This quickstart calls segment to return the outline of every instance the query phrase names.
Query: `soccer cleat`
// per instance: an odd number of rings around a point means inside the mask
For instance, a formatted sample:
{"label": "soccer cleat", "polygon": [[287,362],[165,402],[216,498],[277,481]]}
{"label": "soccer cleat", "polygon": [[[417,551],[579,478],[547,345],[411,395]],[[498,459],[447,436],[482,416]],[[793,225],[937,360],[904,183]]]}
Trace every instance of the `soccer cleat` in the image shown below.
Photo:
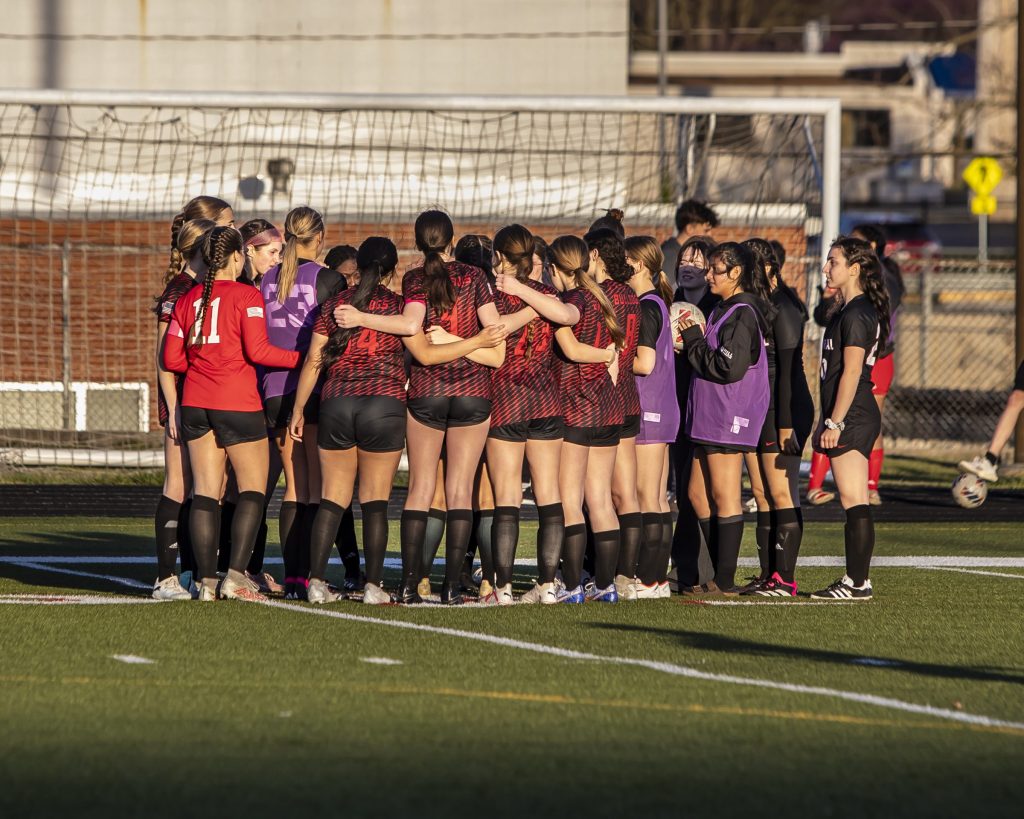
{"label": "soccer cleat", "polygon": [[494,591],[491,583],[486,580],[482,580],[478,583],[479,593],[479,597],[481,601],[490,596]]}
{"label": "soccer cleat", "polygon": [[282,596],[285,590],[283,586],[277,582],[273,576],[268,572],[262,572],[254,574],[246,572],[247,578],[256,584],[259,591],[265,595]]}
{"label": "soccer cleat", "polygon": [[163,580],[157,580],[154,585],[151,597],[155,600],[165,601],[174,600],[191,600],[192,596],[190,592],[181,586],[178,576],[171,575]]}
{"label": "soccer cleat", "polygon": [[615,603],[619,602],[619,597],[614,582],[603,589],[599,589],[594,586],[592,591],[588,590],[586,594],[586,600],[589,602],[594,602]]}
{"label": "soccer cleat", "polygon": [[491,588],[486,595],[479,596],[478,604],[484,606],[496,606],[500,605],[499,596],[497,590]]}
{"label": "soccer cleat", "polygon": [[834,492],[830,492],[820,488],[807,490],[806,499],[811,505],[817,506],[825,504],[834,500],[836,496]]}
{"label": "soccer cleat", "polygon": [[371,583],[366,583],[363,588],[363,595],[362,602],[365,604],[377,605],[390,604],[392,601],[391,595],[379,586]]}
{"label": "soccer cleat", "polygon": [[342,590],[346,593],[351,593],[361,591],[365,584],[365,577],[361,575],[346,575],[343,581]]}
{"label": "soccer cleat", "polygon": [[860,587],[855,586],[849,576],[845,575],[824,589],[813,593],[809,596],[813,600],[865,601],[872,600],[872,588],[870,580],[865,580]]}
{"label": "soccer cleat", "polygon": [[997,482],[998,478],[997,468],[983,455],[977,457],[970,461],[966,460],[959,462],[958,466],[961,472],[965,472],[973,474],[982,480],[988,482]]}
{"label": "soccer cleat", "polygon": [[616,575],[614,584],[620,600],[637,600],[637,582],[635,578],[630,578],[623,575]]}
{"label": "soccer cleat", "polygon": [[417,593],[417,587],[410,582],[403,582],[397,591],[395,597],[395,602],[407,605],[420,604],[424,602],[423,598]]}
{"label": "soccer cleat", "polygon": [[455,583],[443,582],[440,595],[440,602],[444,605],[452,606],[457,605],[462,605],[464,601],[462,594],[460,581],[453,582]]}
{"label": "soccer cleat", "polygon": [[872,506],[881,506],[883,502],[879,493],[877,489],[869,489],[868,494],[868,503]]}
{"label": "soccer cleat", "polygon": [[198,593],[196,599],[202,602],[210,602],[218,600],[216,580],[208,582],[200,582],[198,586]]}
{"label": "soccer cleat", "polygon": [[671,588],[669,582],[666,580],[658,584],[658,597],[661,599],[667,599],[671,597]]}
{"label": "soccer cleat", "polygon": [[250,581],[240,582],[236,581],[232,577],[226,576],[221,582],[218,591],[218,596],[222,599],[235,599],[253,602],[264,602],[268,599],[256,589],[256,585]]}
{"label": "soccer cleat", "polygon": [[418,582],[416,589],[418,595],[424,599],[430,596],[432,592],[430,577],[424,577]]}
{"label": "soccer cleat", "polygon": [[504,586],[495,588],[495,592],[498,597],[499,605],[504,606],[516,604],[512,589],[512,584],[510,583]]}
{"label": "soccer cleat", "polygon": [[558,593],[556,583],[548,583],[546,584],[536,584],[520,598],[520,602],[527,604],[553,604],[558,602]]}
{"label": "soccer cleat", "polygon": [[637,600],[647,600],[660,599],[661,595],[660,584],[656,582],[649,585],[643,583],[638,580],[635,585]]}
{"label": "soccer cleat", "polygon": [[791,583],[783,580],[780,575],[776,572],[758,588],[748,594],[765,597],[797,597],[797,584],[794,582]]}
{"label": "soccer cleat", "polygon": [[331,590],[326,581],[318,579],[310,579],[307,589],[307,596],[306,598],[309,603],[318,605],[336,602],[341,599],[341,595]]}
{"label": "soccer cleat", "polygon": [[741,595],[749,595],[754,594],[768,582],[770,578],[755,577],[747,584],[741,587],[742,588]]}
{"label": "soccer cleat", "polygon": [[564,589],[558,593],[557,602],[571,604],[582,604],[586,600],[583,586],[581,584],[572,589]]}

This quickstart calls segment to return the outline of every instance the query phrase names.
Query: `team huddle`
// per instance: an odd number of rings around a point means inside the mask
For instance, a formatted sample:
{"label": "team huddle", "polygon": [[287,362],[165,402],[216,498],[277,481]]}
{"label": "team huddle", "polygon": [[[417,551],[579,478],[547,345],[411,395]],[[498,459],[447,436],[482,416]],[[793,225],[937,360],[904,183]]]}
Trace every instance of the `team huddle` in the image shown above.
{"label": "team huddle", "polygon": [[[812,599],[869,600],[873,529],[868,471],[882,428],[871,372],[890,335],[890,302],[876,243],[842,236],[831,245],[824,271],[829,295],[820,371],[821,416],[817,423],[802,354],[807,307],[783,278],[783,247],[760,238],[717,244],[705,234],[662,245],[650,236],[626,236],[619,211],[597,220],[584,235],[561,235],[549,243],[519,224],[458,239],[448,214],[428,209],[414,221],[417,261],[402,272],[395,242],[379,235],[324,253],[325,225],[319,212],[303,206],[289,212],[282,231],[262,218],[236,227],[229,203],[206,195],[190,201],[172,223],[172,249],[165,290],[157,300],[159,415],[165,430],[166,478],[156,515],[157,599],[265,599],[268,594],[326,604],[350,595],[372,604],[434,600],[431,572],[442,541],[446,544],[439,602],[460,605],[471,588],[480,604],[618,602],[682,595],[792,597],[803,528],[797,485],[801,454],[807,441],[830,463],[845,514],[846,573]],[[408,455],[408,491],[400,522],[401,581],[390,593],[383,587],[392,489],[403,451]],[[536,582],[520,597],[512,593],[524,491],[538,512]],[[758,576],[741,585],[736,576],[744,525],[741,488],[745,466],[757,506]],[[286,487],[278,522],[284,566],[283,585],[264,569],[268,500],[283,474]],[[336,546],[346,570],[342,588],[327,583],[327,565]],[[357,542],[352,507],[357,496],[363,530]],[[669,507],[670,484],[678,499],[678,517]]]}

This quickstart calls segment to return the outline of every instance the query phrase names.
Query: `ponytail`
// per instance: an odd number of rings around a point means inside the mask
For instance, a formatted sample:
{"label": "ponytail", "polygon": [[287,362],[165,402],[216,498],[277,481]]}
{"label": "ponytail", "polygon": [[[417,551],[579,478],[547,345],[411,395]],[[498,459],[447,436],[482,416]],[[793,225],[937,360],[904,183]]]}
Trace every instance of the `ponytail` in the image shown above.
{"label": "ponytail", "polygon": [[185,217],[184,212],[180,212],[173,218],[170,232],[171,240],[171,244],[170,257],[167,269],[164,276],[164,283],[167,284],[177,275],[181,272],[185,263],[181,252],[178,248],[177,243],[179,233],[185,221]]}
{"label": "ponytail", "polygon": [[625,340],[625,333],[619,324],[611,301],[589,273],[589,247],[585,241],[574,235],[564,235],[555,239],[549,247],[550,262],[564,275],[572,277],[576,287],[583,289],[593,295],[601,309],[603,319],[617,347],[621,348]]}
{"label": "ponytail", "polygon": [[[376,289],[382,282],[392,275],[398,264],[398,255],[396,247],[391,240],[383,237],[369,237],[359,247],[356,260],[360,274],[360,279],[351,299],[346,303],[361,311],[366,310]],[[337,328],[331,334],[321,353],[319,364],[321,371],[328,370],[344,353],[351,338],[360,332],[362,328]]]}
{"label": "ponytail", "polygon": [[316,236],[325,232],[324,222],[320,213],[306,205],[291,209],[286,218],[284,228],[285,243],[283,248],[280,267],[278,272],[276,300],[282,305],[288,297],[296,279],[298,267],[298,245],[310,243]]}
{"label": "ponytail", "polygon": [[882,267],[880,259],[868,241],[840,235],[830,247],[839,249],[843,255],[848,266],[858,264],[860,268],[860,279],[862,290],[874,308],[878,316],[880,329],[879,344],[884,344],[889,335],[891,324],[890,301],[882,275]]}
{"label": "ponytail", "polygon": [[625,333],[618,321],[612,302],[588,271],[582,270],[575,271],[577,284],[595,297],[600,306],[604,321],[615,344],[616,348],[621,349],[625,341]]}
{"label": "ponytail", "polygon": [[455,301],[455,290],[441,254],[451,245],[454,235],[454,227],[449,216],[441,210],[427,210],[417,217],[414,227],[416,247],[424,254],[423,268],[428,306],[440,313],[450,310]]}
{"label": "ponytail", "polygon": [[631,236],[624,242],[625,254],[645,268],[660,298],[670,307],[673,300],[674,293],[666,275],[663,270],[664,260],[664,254],[656,240],[649,236]]}

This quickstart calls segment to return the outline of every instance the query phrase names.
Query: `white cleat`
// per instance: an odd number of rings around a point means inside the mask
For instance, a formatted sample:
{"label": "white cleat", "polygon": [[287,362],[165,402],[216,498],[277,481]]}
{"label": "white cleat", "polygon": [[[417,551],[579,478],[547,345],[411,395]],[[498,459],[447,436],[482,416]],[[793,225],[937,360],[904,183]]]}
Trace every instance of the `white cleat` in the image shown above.
{"label": "white cleat", "polygon": [[259,592],[258,588],[254,582],[243,576],[240,581],[229,574],[222,580],[218,592],[220,599],[234,599],[253,602],[264,602],[268,599]]}
{"label": "white cleat", "polygon": [[520,598],[520,602],[526,604],[554,604],[558,602],[558,586],[555,582],[545,584],[536,584]]}
{"label": "white cleat", "polygon": [[664,581],[658,584],[658,599],[667,599],[671,597],[671,589],[669,581]]}
{"label": "white cleat", "polygon": [[498,605],[503,606],[513,605],[516,602],[513,594],[511,583],[494,589],[495,593],[497,597]]}
{"label": "white cleat", "polygon": [[391,595],[375,584],[365,583],[363,590],[363,596],[362,600],[363,604],[378,605],[390,604],[392,601]]}
{"label": "white cleat", "polygon": [[635,578],[630,578],[623,575],[615,575],[614,582],[620,601],[637,600],[637,582]]}
{"label": "white cleat", "polygon": [[983,455],[977,457],[970,461],[961,461],[958,465],[961,472],[972,473],[982,480],[988,482],[997,482],[998,475],[996,466],[990,463],[986,457]]}
{"label": "white cleat", "polygon": [[656,582],[649,585],[643,583],[637,579],[635,586],[637,600],[647,600],[660,599],[660,585]]}
{"label": "white cleat", "polygon": [[341,599],[341,595],[330,590],[325,580],[317,579],[310,579],[307,591],[307,602],[314,604],[323,604],[336,602]]}
{"label": "white cleat", "polygon": [[201,602],[211,602],[217,600],[217,586],[215,580],[208,583],[200,582],[197,586],[198,591],[195,598]]}
{"label": "white cleat", "polygon": [[159,601],[182,600],[192,600],[192,594],[181,586],[178,576],[172,575],[162,580],[156,580],[152,593],[152,598]]}

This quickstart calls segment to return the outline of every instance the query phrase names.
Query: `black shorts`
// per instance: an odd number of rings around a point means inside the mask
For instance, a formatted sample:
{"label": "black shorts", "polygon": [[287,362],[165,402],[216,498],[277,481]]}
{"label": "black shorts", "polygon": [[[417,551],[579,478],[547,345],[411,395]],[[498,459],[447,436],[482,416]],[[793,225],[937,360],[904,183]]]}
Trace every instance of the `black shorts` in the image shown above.
{"label": "black shorts", "polygon": [[500,440],[520,443],[529,440],[557,440],[563,438],[564,424],[562,416],[551,416],[492,427],[488,437]]}
{"label": "black shorts", "polygon": [[405,444],[406,416],[405,404],[397,398],[379,396],[339,396],[323,402],[319,407],[318,446],[326,450],[346,450],[355,447],[368,452],[392,452],[402,450]]}
{"label": "black shorts", "polygon": [[696,455],[698,450],[702,450],[705,455],[732,455],[758,452],[756,447],[738,446],[726,446],[707,443],[694,442],[694,451]]}
{"label": "black shorts", "polygon": [[1024,391],[1024,361],[1023,359],[1016,373],[1013,388],[1015,390]]}
{"label": "black shorts", "polygon": [[[285,428],[289,425],[295,402],[295,391],[287,394],[264,399],[265,422],[267,427],[273,429]],[[303,413],[305,424],[318,424],[319,394],[313,393],[305,405]]]}
{"label": "black shorts", "polygon": [[477,397],[454,396],[450,397],[438,396],[412,399],[408,400],[408,411],[416,421],[432,428],[442,430],[452,427],[459,427],[475,425],[486,421],[490,416],[492,403],[490,399]]}
{"label": "black shorts", "polygon": [[620,428],[620,439],[631,438],[635,437],[639,434],[641,423],[641,417],[638,413],[637,415],[630,415],[626,416]]}
{"label": "black shorts", "polygon": [[769,408],[758,440],[757,453],[778,453],[781,451],[778,432],[776,425],[775,413],[774,408]]}
{"label": "black shorts", "polygon": [[185,442],[196,440],[213,431],[218,446],[223,448],[237,444],[268,439],[263,413],[259,411],[248,411],[209,410],[197,407],[185,406],[181,408],[182,427],[180,432]]}
{"label": "black shorts", "polygon": [[841,433],[836,447],[829,449],[822,449],[820,445],[820,436],[824,430],[823,419],[815,432],[813,443],[814,451],[823,452],[832,459],[852,450],[860,452],[865,458],[869,458],[875,442],[881,431],[881,417],[876,405],[874,413],[870,412],[870,408],[864,412],[850,412],[845,419],[846,426]]}
{"label": "black shorts", "polygon": [[564,440],[569,443],[590,447],[614,447],[618,445],[620,436],[621,424],[592,427],[580,427],[564,426]]}

